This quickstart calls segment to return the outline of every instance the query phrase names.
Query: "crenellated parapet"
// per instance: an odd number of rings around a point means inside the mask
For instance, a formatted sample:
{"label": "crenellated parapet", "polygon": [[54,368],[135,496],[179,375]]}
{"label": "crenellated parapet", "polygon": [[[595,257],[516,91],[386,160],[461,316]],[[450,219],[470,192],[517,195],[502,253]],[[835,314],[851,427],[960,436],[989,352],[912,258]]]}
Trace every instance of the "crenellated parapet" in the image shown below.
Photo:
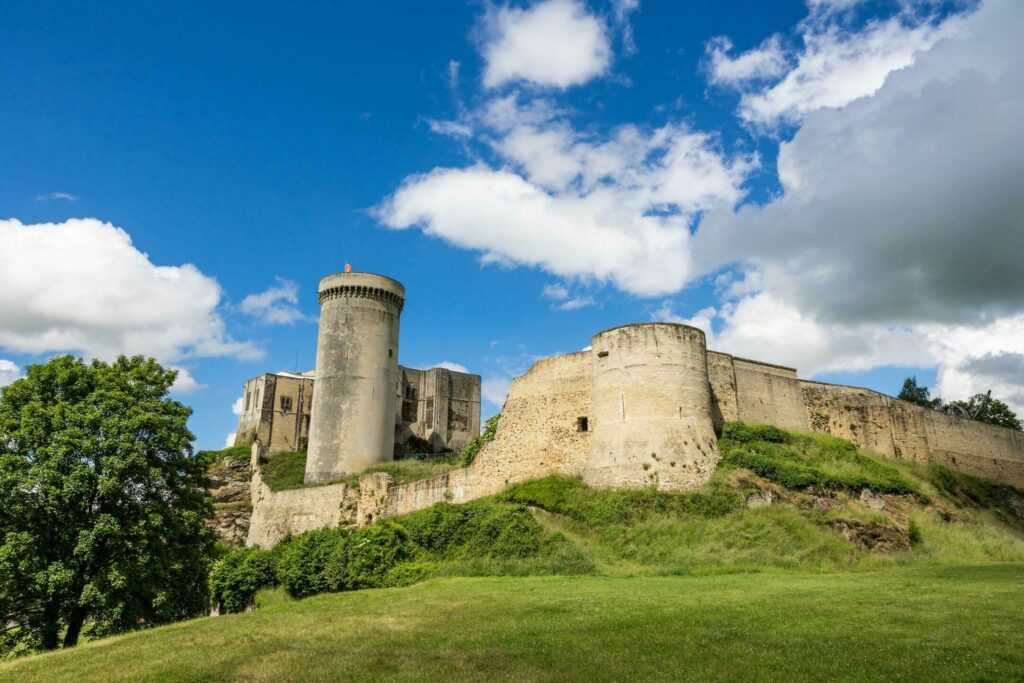
{"label": "crenellated parapet", "polygon": [[404,306],[404,298],[392,291],[377,287],[361,285],[338,285],[322,289],[319,293],[319,302],[322,306],[325,302],[337,299],[343,299],[362,298],[381,303],[394,308],[396,313],[400,313]]}

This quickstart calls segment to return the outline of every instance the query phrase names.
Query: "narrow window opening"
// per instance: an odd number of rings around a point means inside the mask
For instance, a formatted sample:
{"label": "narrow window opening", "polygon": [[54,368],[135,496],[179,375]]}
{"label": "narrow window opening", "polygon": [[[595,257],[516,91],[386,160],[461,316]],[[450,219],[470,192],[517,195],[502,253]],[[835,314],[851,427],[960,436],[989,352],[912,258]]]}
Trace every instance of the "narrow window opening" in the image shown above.
{"label": "narrow window opening", "polygon": [[289,412],[292,407],[292,397],[288,396],[281,396],[280,399],[280,404],[282,412]]}
{"label": "narrow window opening", "polygon": [[601,351],[596,355],[600,358],[603,358],[608,356],[610,352],[606,351]]}
{"label": "narrow window opening", "polygon": [[389,349],[389,358],[393,357],[393,349]]}
{"label": "narrow window opening", "polygon": [[588,417],[582,416],[577,419],[577,432],[589,432],[589,422]]}

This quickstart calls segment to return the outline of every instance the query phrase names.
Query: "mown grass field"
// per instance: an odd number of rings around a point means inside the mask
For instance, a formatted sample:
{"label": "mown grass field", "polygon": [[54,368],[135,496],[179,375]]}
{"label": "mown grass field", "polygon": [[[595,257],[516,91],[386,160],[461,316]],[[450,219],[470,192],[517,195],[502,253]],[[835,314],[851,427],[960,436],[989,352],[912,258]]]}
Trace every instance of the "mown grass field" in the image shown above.
{"label": "mown grass field", "polygon": [[1024,668],[1024,565],[929,567],[828,575],[770,574],[688,577],[504,577],[435,579],[406,588],[357,591],[290,601],[277,592],[254,613],[197,620],[89,643],[72,650],[0,664],[0,679],[12,681],[143,681],[459,680],[516,681],[621,680],[1021,680]]}

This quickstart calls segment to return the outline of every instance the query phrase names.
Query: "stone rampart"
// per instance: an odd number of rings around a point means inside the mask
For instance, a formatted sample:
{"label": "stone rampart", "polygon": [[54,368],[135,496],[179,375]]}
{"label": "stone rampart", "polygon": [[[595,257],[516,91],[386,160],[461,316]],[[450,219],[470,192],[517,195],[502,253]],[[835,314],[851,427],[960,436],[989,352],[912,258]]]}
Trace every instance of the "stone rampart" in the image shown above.
{"label": "stone rampart", "polygon": [[828,433],[851,441],[860,447],[889,457],[942,464],[967,473],[1001,481],[1024,488],[1024,433],[1014,430],[959,417],[907,403],[868,389],[801,380],[800,384],[804,396],[809,426],[812,431]]}
{"label": "stone rampart", "polygon": [[754,423],[772,424],[783,428],[806,431],[808,427],[801,389],[794,369],[737,358],[733,358],[737,397],[737,414],[739,420]]}

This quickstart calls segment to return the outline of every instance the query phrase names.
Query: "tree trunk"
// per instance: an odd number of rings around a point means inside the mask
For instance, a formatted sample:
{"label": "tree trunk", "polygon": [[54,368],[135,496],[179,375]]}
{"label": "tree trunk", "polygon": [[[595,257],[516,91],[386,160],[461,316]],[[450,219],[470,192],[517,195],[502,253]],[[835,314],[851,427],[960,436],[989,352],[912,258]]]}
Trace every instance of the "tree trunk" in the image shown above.
{"label": "tree trunk", "polygon": [[59,614],[59,606],[53,603],[49,603],[44,608],[42,618],[43,623],[40,627],[40,632],[39,649],[44,651],[57,649],[59,642],[59,631],[60,627]]}
{"label": "tree trunk", "polygon": [[88,612],[83,607],[76,607],[72,612],[70,617],[68,626],[63,643],[63,647],[67,648],[76,646]]}

